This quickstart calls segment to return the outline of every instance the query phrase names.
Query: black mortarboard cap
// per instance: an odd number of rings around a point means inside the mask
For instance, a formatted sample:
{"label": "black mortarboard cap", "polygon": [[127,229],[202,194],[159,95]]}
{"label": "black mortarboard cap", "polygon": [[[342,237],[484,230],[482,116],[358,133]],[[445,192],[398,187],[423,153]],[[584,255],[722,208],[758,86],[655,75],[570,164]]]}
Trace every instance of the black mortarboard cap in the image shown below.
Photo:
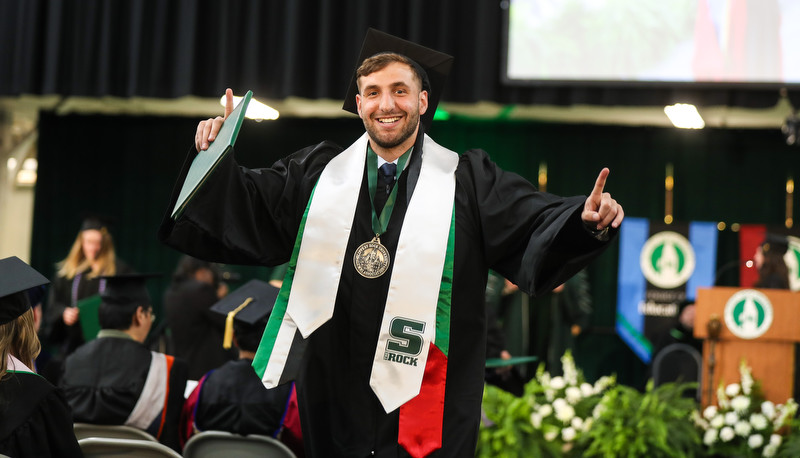
{"label": "black mortarboard cap", "polygon": [[226,325],[223,348],[231,348],[234,320],[250,326],[254,326],[263,320],[267,319],[272,310],[278,295],[279,289],[262,280],[252,279],[239,288],[225,296],[211,307],[212,311],[226,316]]}
{"label": "black mortarboard cap", "polygon": [[386,52],[392,52],[406,56],[418,64],[427,74],[429,83],[427,88],[423,81],[423,89],[428,90],[428,108],[425,114],[421,116],[421,121],[427,131],[430,127],[435,111],[440,99],[453,62],[452,56],[434,50],[371,28],[367,32],[344,100],[343,109],[358,115],[355,97],[358,91],[356,72],[365,59],[379,53]]}
{"label": "black mortarboard cap", "polygon": [[772,233],[767,233],[764,240],[761,245],[762,249],[764,253],[773,252],[780,254],[784,254],[788,249],[789,242],[786,236]]}
{"label": "black mortarboard cap", "polygon": [[108,229],[110,222],[108,218],[97,215],[91,214],[87,214],[83,219],[80,227],[80,231],[89,230],[91,229],[96,230],[100,230],[104,228]]}
{"label": "black mortarboard cap", "polygon": [[161,276],[157,273],[146,273],[144,274],[126,274],[111,276],[100,276],[101,281],[105,281],[105,286],[100,295],[103,303],[110,305],[125,305],[134,304],[143,306],[152,304],[146,286],[146,281],[150,278]]}
{"label": "black mortarboard cap", "polygon": [[30,302],[27,294],[27,290],[49,283],[48,279],[17,257],[13,256],[0,260],[0,324],[5,324],[17,318],[30,309]]}

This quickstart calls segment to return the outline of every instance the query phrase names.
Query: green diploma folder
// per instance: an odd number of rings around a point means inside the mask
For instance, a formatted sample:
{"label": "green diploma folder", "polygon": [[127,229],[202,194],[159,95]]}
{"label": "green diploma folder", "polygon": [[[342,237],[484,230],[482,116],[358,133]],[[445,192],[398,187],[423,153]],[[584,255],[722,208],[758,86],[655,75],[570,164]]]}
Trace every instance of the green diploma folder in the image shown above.
{"label": "green diploma folder", "polygon": [[78,301],[77,306],[79,310],[79,319],[81,326],[84,339],[87,342],[95,339],[100,329],[100,326],[98,312],[100,304],[102,300],[100,295],[93,295]]}
{"label": "green diploma folder", "polygon": [[513,357],[509,359],[493,358],[487,359],[485,367],[490,368],[509,366],[534,362],[538,359],[536,356],[519,356],[517,357]]}
{"label": "green diploma folder", "polygon": [[183,211],[186,205],[191,199],[217,165],[231,149],[236,140],[244,118],[247,107],[252,97],[252,91],[248,91],[224,122],[216,137],[207,150],[199,152],[194,158],[182,187],[171,215],[172,219],[177,219]]}

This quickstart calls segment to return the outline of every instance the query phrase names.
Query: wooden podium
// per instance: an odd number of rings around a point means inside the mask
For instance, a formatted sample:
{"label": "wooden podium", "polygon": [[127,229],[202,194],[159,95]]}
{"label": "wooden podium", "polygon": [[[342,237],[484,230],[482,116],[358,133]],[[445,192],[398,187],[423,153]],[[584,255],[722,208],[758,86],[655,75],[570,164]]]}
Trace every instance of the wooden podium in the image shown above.
{"label": "wooden podium", "polygon": [[[759,382],[767,399],[775,403],[784,403],[793,396],[795,361],[795,344],[800,341],[800,293],[794,293],[786,290],[764,289],[754,290],[766,296],[772,307],[772,322],[768,329],[760,336],[750,339],[741,338],[733,333],[726,323],[725,314],[726,303],[736,294],[747,289],[729,287],[717,287],[708,289],[699,289],[697,294],[694,333],[695,337],[704,338],[703,351],[703,367],[701,383],[702,405],[717,404],[717,389],[721,382],[725,385],[740,382],[739,365],[743,358],[751,369],[754,380]],[[715,365],[712,382],[711,398],[708,393],[710,352],[711,346],[707,324],[714,318],[718,319],[721,326],[719,337],[714,349]]]}

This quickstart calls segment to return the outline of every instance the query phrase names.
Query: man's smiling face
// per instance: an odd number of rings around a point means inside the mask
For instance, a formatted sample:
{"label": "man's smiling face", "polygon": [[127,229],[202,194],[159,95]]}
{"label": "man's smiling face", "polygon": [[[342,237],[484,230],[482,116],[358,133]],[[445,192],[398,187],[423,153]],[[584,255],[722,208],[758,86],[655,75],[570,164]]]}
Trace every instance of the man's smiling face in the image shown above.
{"label": "man's smiling face", "polygon": [[421,116],[428,108],[428,93],[421,90],[421,84],[416,74],[408,65],[398,62],[392,62],[382,69],[361,77],[358,82],[360,90],[356,97],[358,111],[376,152],[381,153],[380,148],[391,154],[401,154],[413,145]]}

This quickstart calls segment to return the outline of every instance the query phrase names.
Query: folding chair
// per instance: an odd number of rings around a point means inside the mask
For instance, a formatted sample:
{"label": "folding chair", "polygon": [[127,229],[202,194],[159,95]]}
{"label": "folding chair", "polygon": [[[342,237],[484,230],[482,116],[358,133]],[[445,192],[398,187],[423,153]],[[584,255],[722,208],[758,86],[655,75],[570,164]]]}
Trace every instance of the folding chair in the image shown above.
{"label": "folding chair", "polygon": [[115,438],[124,439],[150,440],[154,442],[158,442],[156,438],[143,430],[129,426],[121,425],[103,425],[84,423],[74,423],[74,431],[75,435],[78,440],[90,437]]}
{"label": "folding chair", "polygon": [[227,456],[239,458],[261,457],[272,458],[296,458],[296,456],[286,445],[271,437],[259,435],[253,435],[243,436],[221,431],[205,431],[192,436],[185,445],[183,452],[183,458],[217,458],[221,456]]}
{"label": "folding chair", "polygon": [[78,441],[85,458],[105,458],[109,457],[122,458],[181,458],[181,455],[161,443],[148,440],[112,438],[100,437],[88,437]]}
{"label": "folding chair", "polygon": [[663,348],[655,357],[652,366],[653,382],[655,387],[668,382],[698,382],[698,387],[695,396],[698,400],[701,392],[699,388],[702,375],[702,356],[698,350],[688,344],[680,343],[673,343]]}

